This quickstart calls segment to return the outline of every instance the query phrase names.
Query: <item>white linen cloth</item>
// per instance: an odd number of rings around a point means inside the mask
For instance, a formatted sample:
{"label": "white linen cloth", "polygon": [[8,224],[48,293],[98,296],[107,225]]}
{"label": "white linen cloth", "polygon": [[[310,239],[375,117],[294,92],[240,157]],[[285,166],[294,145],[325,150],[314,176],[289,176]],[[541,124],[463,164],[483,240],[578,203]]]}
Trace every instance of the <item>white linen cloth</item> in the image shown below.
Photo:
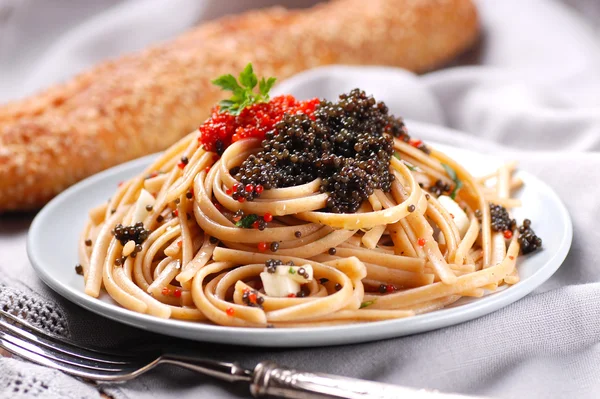
{"label": "white linen cloth", "polygon": [[[15,299],[17,290],[53,309],[66,326],[64,331],[81,342],[107,346],[128,342],[171,343],[222,360],[237,360],[248,367],[265,358],[305,370],[333,373],[415,387],[501,398],[595,398],[600,390],[600,268],[596,267],[599,255],[600,189],[594,185],[600,181],[600,44],[600,2],[593,0],[548,1],[488,0],[479,2],[484,33],[481,45],[453,67],[418,76],[391,69],[343,69],[319,78],[296,77],[282,84],[277,90],[290,90],[302,97],[318,95],[331,98],[343,91],[359,86],[387,102],[394,113],[409,118],[407,125],[424,133],[422,138],[478,150],[502,153],[503,157],[518,159],[522,168],[540,177],[555,189],[570,211],[574,225],[573,246],[564,264],[551,279],[527,297],[499,311],[467,323],[424,334],[358,345],[309,349],[265,349],[201,344],[158,336],[109,321],[77,307],[54,294],[37,279],[26,257],[25,240],[31,214],[0,217],[0,283],[0,307]],[[276,1],[244,1],[140,0],[134,1],[0,0],[0,101],[21,97],[69,76],[105,58],[141,48],[157,40],[169,38],[206,18]],[[105,387],[105,391],[116,398],[174,397],[179,398],[233,398],[249,396],[243,387],[228,386],[189,372],[165,366],[124,385]],[[0,359],[0,397],[98,397],[97,389],[59,373],[11,359]]]}

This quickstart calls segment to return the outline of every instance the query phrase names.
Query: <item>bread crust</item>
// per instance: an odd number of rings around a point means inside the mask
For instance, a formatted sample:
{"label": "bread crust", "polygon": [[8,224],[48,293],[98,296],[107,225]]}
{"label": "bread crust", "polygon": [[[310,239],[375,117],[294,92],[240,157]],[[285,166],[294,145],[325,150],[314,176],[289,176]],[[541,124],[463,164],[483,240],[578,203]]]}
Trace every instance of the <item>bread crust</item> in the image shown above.
{"label": "bread crust", "polygon": [[208,115],[211,108],[224,94],[209,82],[221,74],[239,71],[250,61],[259,74],[283,79],[309,68],[330,64],[366,65],[371,64],[395,66],[418,72],[426,71],[448,62],[473,44],[480,32],[477,12],[471,0],[335,0],[305,10],[293,11],[277,8],[254,11],[209,22],[174,39],[137,53],[103,63],[62,84],[56,85],[39,94],[0,107],[0,212],[36,209],[67,187],[84,178],[111,166],[164,149],[200,125]]}

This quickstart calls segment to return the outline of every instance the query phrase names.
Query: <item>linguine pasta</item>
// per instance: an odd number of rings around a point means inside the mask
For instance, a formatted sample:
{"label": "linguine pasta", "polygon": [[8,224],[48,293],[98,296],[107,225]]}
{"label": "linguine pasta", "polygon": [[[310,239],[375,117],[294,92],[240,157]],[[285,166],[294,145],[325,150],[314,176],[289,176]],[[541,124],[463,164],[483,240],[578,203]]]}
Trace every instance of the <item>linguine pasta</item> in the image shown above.
{"label": "linguine pasta", "polygon": [[[516,166],[509,162],[494,173],[476,179],[457,161],[404,135],[390,139],[394,154],[385,165],[391,176],[389,188],[375,188],[354,212],[334,212],[329,209],[331,192],[324,191],[321,177],[295,185],[265,188],[240,182],[239,172],[245,161],[259,156],[266,142],[253,136],[235,138],[221,151],[207,151],[194,132],[171,147],[139,175],[121,184],[108,203],[93,209],[80,239],[79,252],[86,293],[97,298],[103,289],[120,305],[133,311],[163,317],[239,327],[291,327],[324,326],[402,318],[447,307],[463,297],[478,297],[520,280],[516,263],[522,244],[533,250],[542,243],[525,222],[519,230],[505,209],[521,204],[511,196],[523,183],[512,175]],[[244,189],[252,195],[247,198],[239,195]]]}
{"label": "linguine pasta", "polygon": [[[489,201],[509,198],[511,188],[520,184],[510,177],[513,165],[505,165],[488,178],[496,178],[495,193],[450,158],[434,150],[428,155],[415,152],[411,145],[398,140],[394,143],[397,153],[411,157],[413,172],[404,161],[392,157],[390,167],[396,177],[390,194],[380,191],[356,214],[334,214],[323,212],[324,196],[315,183],[289,188],[273,189],[253,202],[239,203],[225,193],[236,183],[229,171],[260,145],[255,139],[240,140],[227,148],[220,159],[198,147],[194,134],[190,134],[161,156],[140,175],[122,184],[109,203],[93,210],[81,238],[80,253],[87,294],[98,297],[102,284],[114,300],[128,309],[161,317],[203,321],[229,326],[266,327],[318,326],[401,318],[445,307],[464,296],[482,296],[485,289],[494,290],[501,285],[518,283],[516,264],[519,247],[516,232],[507,246],[503,233],[491,232]],[[314,267],[314,277],[304,297],[270,297],[256,288],[266,261],[273,259]],[[419,186],[418,181],[437,178],[442,162],[454,168],[463,185],[456,199],[469,217],[468,231],[461,237],[451,214],[444,209],[435,197]],[[142,221],[151,232],[135,257],[128,256],[121,265],[114,264],[123,255],[123,246],[110,234],[114,226],[131,224],[138,197],[145,186],[156,195],[156,201]],[[273,215],[273,221],[262,231],[237,227],[230,217],[237,211]],[[245,290],[255,291],[263,306],[248,306],[241,300]],[[263,242],[279,242],[277,252],[257,250],[257,245]],[[175,166],[184,155],[190,160],[184,171]],[[475,215],[476,210],[482,211],[481,223]],[[158,169],[168,172],[151,177]]]}

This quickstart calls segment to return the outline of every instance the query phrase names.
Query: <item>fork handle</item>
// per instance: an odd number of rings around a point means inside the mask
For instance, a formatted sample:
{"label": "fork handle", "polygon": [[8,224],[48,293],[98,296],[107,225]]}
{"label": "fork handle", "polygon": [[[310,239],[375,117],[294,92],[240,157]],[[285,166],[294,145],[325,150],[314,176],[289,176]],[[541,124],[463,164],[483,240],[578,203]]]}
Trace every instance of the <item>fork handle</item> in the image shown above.
{"label": "fork handle", "polygon": [[310,373],[282,367],[270,362],[260,362],[254,370],[253,379],[250,387],[252,395],[257,398],[263,398],[274,397],[290,399],[328,399],[339,398],[362,399],[400,399],[404,398],[419,399],[457,399],[466,397],[461,395],[443,394],[435,391],[419,390],[387,384],[318,373]]}

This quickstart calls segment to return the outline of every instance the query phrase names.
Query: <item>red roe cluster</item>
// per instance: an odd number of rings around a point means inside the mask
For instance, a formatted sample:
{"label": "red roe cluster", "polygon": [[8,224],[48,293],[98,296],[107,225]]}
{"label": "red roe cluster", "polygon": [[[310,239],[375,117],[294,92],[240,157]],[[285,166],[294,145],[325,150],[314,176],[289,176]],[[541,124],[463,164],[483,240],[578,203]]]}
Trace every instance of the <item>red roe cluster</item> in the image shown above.
{"label": "red roe cluster", "polygon": [[229,145],[239,140],[252,137],[263,140],[267,132],[274,129],[275,124],[281,120],[285,114],[305,114],[312,117],[316,107],[320,101],[316,98],[310,100],[298,101],[292,95],[276,96],[267,103],[260,103],[251,105],[243,109],[239,115],[232,115],[227,112],[221,113],[218,106],[213,109],[211,117],[199,127],[199,141],[205,150],[215,152],[220,155]]}

